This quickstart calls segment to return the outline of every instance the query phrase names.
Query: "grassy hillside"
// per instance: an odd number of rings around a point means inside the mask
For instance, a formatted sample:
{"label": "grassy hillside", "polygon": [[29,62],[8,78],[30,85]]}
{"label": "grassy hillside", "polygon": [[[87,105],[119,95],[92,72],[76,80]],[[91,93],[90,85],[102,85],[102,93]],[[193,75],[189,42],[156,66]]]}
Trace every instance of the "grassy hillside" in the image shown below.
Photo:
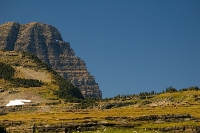
{"label": "grassy hillside", "polygon": [[[0,79],[0,89],[4,92],[0,93],[0,100],[1,98],[0,106],[2,106],[6,104],[9,100],[22,99],[28,99],[32,100],[32,102],[36,103],[40,103],[51,102],[50,98],[51,99],[57,99],[61,98],[65,100],[76,99],[83,98],[83,97],[78,89],[76,88],[70,83],[58,75],[57,75],[55,71],[54,71],[35,56],[29,53],[24,52],[6,51],[0,51],[0,63],[1,67],[0,72],[1,72]],[[59,94],[59,92],[62,92],[62,98]]]}
{"label": "grassy hillside", "polygon": [[[189,91],[170,93],[159,94],[153,97],[146,99],[136,99],[138,100],[130,99],[116,102],[118,103],[122,102],[127,103],[134,102],[134,104],[129,105],[121,107],[115,107],[108,109],[100,108],[105,104],[109,104],[117,101],[113,100],[105,102],[100,101],[96,101],[97,105],[96,107],[84,109],[79,109],[77,105],[66,103],[62,103],[58,105],[52,106],[44,106],[36,107],[36,109],[15,112],[11,112],[8,114],[0,116],[0,121],[6,120],[11,121],[22,121],[25,123],[18,127],[22,127],[25,125],[33,125],[33,123],[36,125],[56,125],[62,123],[79,123],[81,126],[81,123],[102,123],[106,125],[101,126],[91,133],[96,133],[98,129],[98,131],[106,133],[110,133],[114,132],[119,133],[132,133],[135,131],[142,133],[151,133],[156,131],[161,133],[165,131],[163,130],[180,128],[182,130],[179,132],[183,132],[184,128],[200,127],[200,99],[196,96],[200,96],[200,91],[191,90]],[[171,116],[172,118],[164,120],[160,120],[164,116],[167,118]],[[194,131],[189,132],[189,128],[185,133],[193,133]],[[149,101],[147,105],[147,100]],[[89,131],[84,131],[86,133]],[[46,110],[48,107],[48,111]],[[185,117],[190,116],[187,118]]]}

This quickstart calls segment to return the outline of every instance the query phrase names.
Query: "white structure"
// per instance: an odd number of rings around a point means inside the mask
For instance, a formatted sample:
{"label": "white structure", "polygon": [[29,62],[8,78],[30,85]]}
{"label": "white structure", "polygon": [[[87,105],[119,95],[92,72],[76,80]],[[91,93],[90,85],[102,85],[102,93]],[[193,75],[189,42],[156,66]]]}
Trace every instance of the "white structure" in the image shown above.
{"label": "white structure", "polygon": [[27,102],[31,102],[31,100],[27,100],[20,99],[16,100],[13,100],[9,101],[9,103],[4,106],[10,106],[23,105]]}

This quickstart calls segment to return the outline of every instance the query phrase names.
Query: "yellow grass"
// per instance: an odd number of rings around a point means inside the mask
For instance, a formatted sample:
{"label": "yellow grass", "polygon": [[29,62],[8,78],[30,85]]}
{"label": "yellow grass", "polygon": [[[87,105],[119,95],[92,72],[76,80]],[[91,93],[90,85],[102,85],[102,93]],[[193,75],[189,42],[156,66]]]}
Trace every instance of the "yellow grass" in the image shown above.
{"label": "yellow grass", "polygon": [[44,70],[35,70],[30,68],[20,67],[15,67],[16,72],[15,73],[15,77],[17,77],[24,78],[24,77],[28,79],[35,79],[39,80],[43,82],[51,82],[52,78],[52,76],[48,71]]}
{"label": "yellow grass", "polygon": [[[70,103],[61,104],[54,106],[47,106],[43,105],[36,107],[35,106],[36,110],[30,110],[17,112],[13,112],[5,115],[0,116],[0,120],[23,121],[27,125],[33,125],[33,123],[38,124],[49,124],[68,123],[72,123],[76,122],[79,123],[91,121],[106,121],[112,123],[118,124],[123,121],[111,120],[106,120],[105,117],[129,117],[133,118],[137,117],[153,115],[179,114],[189,114],[195,118],[200,119],[200,101],[194,101],[194,95],[199,95],[200,91],[187,91],[189,92],[171,93],[161,94],[154,97],[152,100],[161,99],[169,98],[171,97],[175,98],[183,95],[186,99],[191,97],[192,99],[189,104],[184,105],[180,104],[175,106],[171,104],[163,106],[151,107],[149,105],[139,106],[139,107],[134,105],[125,107],[109,109],[100,110],[100,109],[74,110],[65,109],[70,107]],[[149,121],[127,121],[128,124],[142,124],[134,128],[139,130],[138,131],[150,128],[161,128],[179,126],[200,126],[200,122],[191,120],[186,122],[169,122],[157,123]],[[106,132],[119,131],[123,131],[128,133],[134,130],[126,129],[117,129],[111,128]],[[49,90],[45,88],[38,88],[33,91],[33,93],[37,94],[40,92],[44,92]],[[50,87],[53,84],[49,84]],[[47,110],[44,109],[47,108]],[[151,99],[146,99],[149,100]]]}
{"label": "yellow grass", "polygon": [[42,120],[44,119],[50,121],[48,120],[52,120],[59,121],[59,119],[63,121],[63,120],[67,122],[72,121],[74,121],[74,119],[81,119],[86,117],[90,117],[94,119],[102,119],[102,120],[106,117],[135,117],[153,115],[173,114],[190,114],[195,117],[200,118],[200,106],[198,105],[192,105],[189,107],[179,107],[176,109],[173,108],[175,107],[169,106],[165,107],[164,109],[160,107],[153,108],[151,107],[139,107],[137,108],[132,106],[128,107],[120,108],[105,110],[98,110],[96,109],[85,111],[78,110],[81,112],[58,112],[51,111],[53,112],[40,112],[42,113],[35,112],[31,112],[25,113],[27,112],[22,113],[18,112],[14,113],[10,113],[6,115],[2,116],[0,116],[0,120],[6,120],[4,119],[11,120],[20,120],[24,121],[38,120]]}

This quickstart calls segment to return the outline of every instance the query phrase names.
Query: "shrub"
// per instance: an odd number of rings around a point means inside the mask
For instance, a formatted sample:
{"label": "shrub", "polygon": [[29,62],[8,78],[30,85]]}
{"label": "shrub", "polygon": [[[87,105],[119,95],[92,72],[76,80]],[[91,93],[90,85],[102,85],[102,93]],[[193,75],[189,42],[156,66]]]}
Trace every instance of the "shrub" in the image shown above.
{"label": "shrub", "polygon": [[166,87],[166,92],[173,93],[173,92],[177,92],[177,90],[171,86],[170,87]]}

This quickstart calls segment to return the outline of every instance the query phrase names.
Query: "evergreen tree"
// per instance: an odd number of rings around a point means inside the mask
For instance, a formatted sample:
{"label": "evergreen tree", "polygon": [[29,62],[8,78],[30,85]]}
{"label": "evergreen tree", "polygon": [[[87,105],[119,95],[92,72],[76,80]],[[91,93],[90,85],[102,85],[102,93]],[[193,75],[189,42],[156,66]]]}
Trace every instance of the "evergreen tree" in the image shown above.
{"label": "evergreen tree", "polygon": [[171,86],[170,87],[166,87],[166,92],[173,93],[173,92],[177,92],[177,90]]}

